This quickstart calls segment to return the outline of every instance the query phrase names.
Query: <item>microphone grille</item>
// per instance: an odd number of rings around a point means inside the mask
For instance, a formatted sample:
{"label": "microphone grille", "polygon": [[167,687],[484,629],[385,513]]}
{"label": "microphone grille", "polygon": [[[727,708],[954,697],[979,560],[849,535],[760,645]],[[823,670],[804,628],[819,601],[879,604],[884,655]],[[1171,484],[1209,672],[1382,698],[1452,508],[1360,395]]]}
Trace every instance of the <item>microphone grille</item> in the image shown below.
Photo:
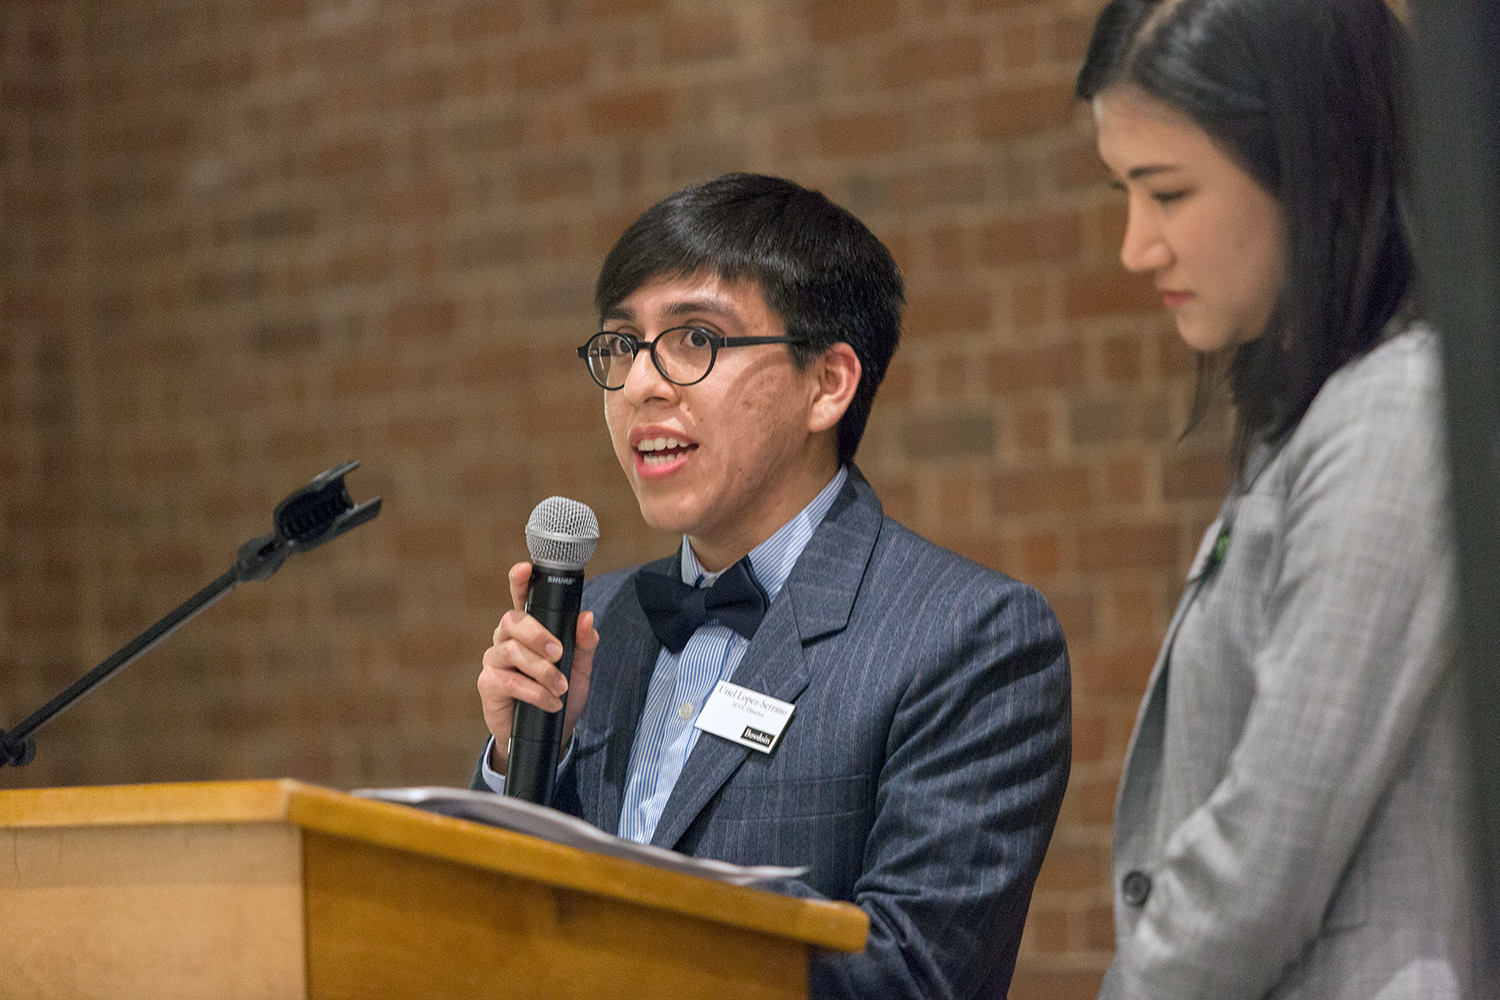
{"label": "microphone grille", "polygon": [[567,498],[555,496],[542,501],[534,508],[528,520],[525,532],[528,550],[534,563],[567,570],[581,570],[595,550],[600,535],[596,514],[586,505]]}

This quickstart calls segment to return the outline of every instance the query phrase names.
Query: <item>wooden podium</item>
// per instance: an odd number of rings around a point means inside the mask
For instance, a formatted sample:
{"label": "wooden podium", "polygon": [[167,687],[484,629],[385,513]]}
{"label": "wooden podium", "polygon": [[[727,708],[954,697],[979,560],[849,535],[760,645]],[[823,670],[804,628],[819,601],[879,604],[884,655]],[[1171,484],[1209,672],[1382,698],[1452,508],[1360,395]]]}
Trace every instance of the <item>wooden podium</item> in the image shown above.
{"label": "wooden podium", "polygon": [[861,950],[868,918],[851,904],[799,900],[592,854],[482,825],[285,780],[0,791],[0,905],[6,939],[0,946],[0,994],[7,998],[372,998],[589,997],[738,998],[805,997],[808,949]]}

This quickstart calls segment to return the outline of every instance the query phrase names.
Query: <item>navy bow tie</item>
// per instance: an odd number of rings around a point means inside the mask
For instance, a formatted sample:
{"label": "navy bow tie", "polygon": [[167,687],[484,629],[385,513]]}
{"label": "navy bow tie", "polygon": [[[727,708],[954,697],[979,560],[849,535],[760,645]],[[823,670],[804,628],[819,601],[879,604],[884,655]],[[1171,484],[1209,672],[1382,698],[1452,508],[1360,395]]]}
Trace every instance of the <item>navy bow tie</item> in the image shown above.
{"label": "navy bow tie", "polygon": [[710,587],[700,588],[683,583],[678,575],[669,575],[642,569],[635,575],[635,587],[638,600],[656,637],[673,654],[680,653],[696,630],[711,619],[723,624],[747,639],[752,638],[770,603],[769,597],[756,578],[747,556],[724,571]]}

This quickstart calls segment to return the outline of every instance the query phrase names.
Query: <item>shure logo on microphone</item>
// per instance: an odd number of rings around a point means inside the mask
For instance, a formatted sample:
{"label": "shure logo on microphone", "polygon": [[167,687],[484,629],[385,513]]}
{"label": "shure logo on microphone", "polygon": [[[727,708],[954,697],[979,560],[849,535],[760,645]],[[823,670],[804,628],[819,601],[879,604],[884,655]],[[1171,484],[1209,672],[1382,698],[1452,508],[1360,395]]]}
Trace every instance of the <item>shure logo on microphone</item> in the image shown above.
{"label": "shure logo on microphone", "polygon": [[546,577],[546,583],[565,585],[573,581],[568,577],[555,576],[548,574]]}

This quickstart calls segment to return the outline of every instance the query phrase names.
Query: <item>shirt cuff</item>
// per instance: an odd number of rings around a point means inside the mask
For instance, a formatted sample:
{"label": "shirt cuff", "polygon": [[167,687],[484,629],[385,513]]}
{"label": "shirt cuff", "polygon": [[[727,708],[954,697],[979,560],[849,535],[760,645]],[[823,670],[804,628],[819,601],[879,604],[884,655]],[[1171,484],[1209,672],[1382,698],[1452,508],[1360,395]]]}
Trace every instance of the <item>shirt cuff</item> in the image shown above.
{"label": "shirt cuff", "polygon": [[481,775],[486,785],[497,794],[504,794],[505,776],[494,771],[490,766],[491,752],[494,746],[494,740],[493,735],[486,745],[481,760]]}
{"label": "shirt cuff", "polygon": [[[494,771],[490,766],[491,754],[495,741],[492,735],[485,747],[481,760],[481,776],[488,787],[497,794],[504,794],[505,782],[505,776]],[[559,774],[563,769],[571,754],[573,743],[572,738],[564,748],[558,767]]]}

